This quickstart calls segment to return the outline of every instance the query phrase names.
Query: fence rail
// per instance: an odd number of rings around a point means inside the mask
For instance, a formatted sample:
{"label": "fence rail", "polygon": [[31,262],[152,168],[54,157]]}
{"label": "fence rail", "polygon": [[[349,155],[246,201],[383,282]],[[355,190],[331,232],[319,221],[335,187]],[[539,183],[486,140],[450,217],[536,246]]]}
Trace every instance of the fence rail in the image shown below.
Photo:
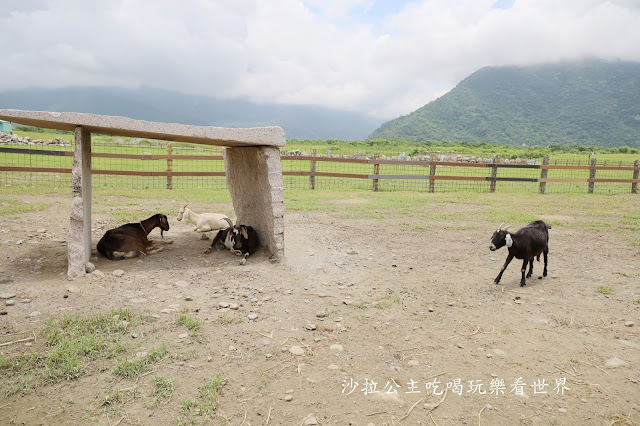
{"label": "fence rail", "polygon": [[[637,193],[640,168],[638,160],[631,164],[617,165],[600,164],[592,157],[589,164],[571,164],[567,161],[552,164],[549,158],[545,157],[542,164],[512,164],[500,163],[496,155],[491,163],[437,161],[434,154],[430,160],[409,160],[381,159],[378,154],[371,158],[341,158],[317,156],[314,149],[311,155],[281,155],[286,187],[327,188],[326,181],[340,181],[343,187],[369,188],[373,190],[416,189],[430,192],[469,189],[487,192],[506,191],[523,191],[544,193],[557,188],[561,192],[572,192]],[[225,175],[222,155],[174,154],[172,144],[167,144],[166,154],[144,152],[132,154],[108,152],[93,152],[95,175],[161,178],[166,179],[166,188],[171,189],[177,187],[173,177],[202,177],[221,178]],[[60,150],[0,147],[0,173],[0,181],[10,185],[17,179],[31,178],[40,184],[44,179],[38,174],[70,174],[73,150]],[[67,162],[53,167],[38,159],[47,157],[50,161]],[[114,164],[105,162],[110,159],[121,161]],[[300,182],[300,178],[309,178],[307,183]],[[57,161],[51,157],[64,157]],[[363,182],[354,185],[348,182]],[[226,186],[224,182],[217,183]]]}

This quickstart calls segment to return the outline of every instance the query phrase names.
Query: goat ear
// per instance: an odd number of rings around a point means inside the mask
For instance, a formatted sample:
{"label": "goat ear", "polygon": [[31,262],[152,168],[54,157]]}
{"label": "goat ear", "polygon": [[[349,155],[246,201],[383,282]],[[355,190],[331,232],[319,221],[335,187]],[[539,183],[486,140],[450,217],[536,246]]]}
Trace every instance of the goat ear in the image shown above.
{"label": "goat ear", "polygon": [[508,233],[507,233],[505,238],[507,247],[511,247],[513,245],[513,241],[511,235]]}
{"label": "goat ear", "polygon": [[248,235],[247,228],[244,226],[241,227],[241,232],[242,236],[246,239],[248,239]]}

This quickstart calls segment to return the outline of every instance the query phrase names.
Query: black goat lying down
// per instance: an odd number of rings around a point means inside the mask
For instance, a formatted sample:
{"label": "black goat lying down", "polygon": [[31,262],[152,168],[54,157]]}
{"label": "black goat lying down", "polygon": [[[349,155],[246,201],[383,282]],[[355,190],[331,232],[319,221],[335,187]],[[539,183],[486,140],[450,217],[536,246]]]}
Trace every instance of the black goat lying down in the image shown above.
{"label": "black goat lying down", "polygon": [[205,254],[210,253],[213,248],[219,250],[225,247],[235,254],[244,257],[239,264],[244,265],[248,256],[256,251],[260,244],[258,236],[253,227],[244,225],[234,225],[229,218],[223,218],[229,223],[229,227],[223,230],[218,231],[210,247],[206,249]]}
{"label": "black goat lying down", "polygon": [[495,280],[496,284],[500,282],[503,273],[514,257],[518,259],[523,259],[523,263],[521,271],[522,276],[520,286],[526,286],[525,273],[527,262],[529,263],[529,270],[526,276],[528,278],[532,276],[533,260],[537,255],[537,260],[540,261],[540,254],[544,254],[544,267],[543,276],[547,277],[548,247],[549,236],[548,231],[552,227],[541,220],[537,220],[532,222],[514,233],[507,232],[508,227],[503,230],[502,225],[493,234],[491,239],[490,250],[494,251],[506,245],[508,248],[508,255],[503,267]]}
{"label": "black goat lying down", "polygon": [[107,231],[97,244],[97,250],[103,255],[111,260],[118,260],[151,254],[161,251],[164,247],[156,247],[162,244],[170,244],[174,241],[148,240],[148,234],[158,226],[161,230],[161,236],[163,236],[163,232],[169,230],[169,223],[166,215],[161,214],[157,214],[138,223],[129,223]]}

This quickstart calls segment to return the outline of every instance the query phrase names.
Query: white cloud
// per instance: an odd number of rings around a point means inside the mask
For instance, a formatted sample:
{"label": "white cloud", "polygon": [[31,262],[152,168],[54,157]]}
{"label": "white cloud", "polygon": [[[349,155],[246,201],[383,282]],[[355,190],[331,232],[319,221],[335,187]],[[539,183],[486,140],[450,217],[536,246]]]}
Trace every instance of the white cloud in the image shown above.
{"label": "white cloud", "polygon": [[[0,33],[4,58],[0,73],[0,90],[33,86],[54,87],[85,85],[148,86],[221,97],[243,98],[261,102],[312,104],[358,111],[387,119],[406,114],[437,97],[471,73],[486,65],[520,65],[586,57],[640,61],[640,0],[516,0],[510,9],[494,8],[495,0],[427,0],[381,5],[381,0],[245,0],[230,2],[219,0],[176,1],[166,0],[98,0],[81,3],[70,0],[9,0],[0,19]],[[385,13],[372,17],[379,10]]]}

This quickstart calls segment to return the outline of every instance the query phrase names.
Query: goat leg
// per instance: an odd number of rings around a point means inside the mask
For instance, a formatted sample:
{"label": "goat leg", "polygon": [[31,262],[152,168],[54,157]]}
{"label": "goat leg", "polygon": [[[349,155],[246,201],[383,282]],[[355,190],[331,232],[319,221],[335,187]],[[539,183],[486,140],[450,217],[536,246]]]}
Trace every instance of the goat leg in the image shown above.
{"label": "goat leg", "polygon": [[546,277],[547,275],[547,271],[548,253],[548,249],[545,249],[544,253],[543,251],[544,259],[544,265],[543,276]]}
{"label": "goat leg", "polygon": [[495,284],[498,284],[500,281],[502,277],[504,271],[505,271],[509,264],[512,260],[514,256],[510,253],[507,258],[503,266],[495,280],[494,279]]}
{"label": "goat leg", "polygon": [[153,240],[148,242],[151,244],[148,248],[150,247],[154,247],[158,245],[174,244],[172,240]]}
{"label": "goat leg", "polygon": [[128,259],[140,256],[141,255],[145,255],[147,254],[141,251],[130,251],[126,252],[120,251],[114,251],[112,254],[113,258],[116,259],[120,260],[124,259]]}
{"label": "goat leg", "polygon": [[240,262],[240,265],[245,265],[246,263],[247,258],[249,255],[249,253],[245,253],[243,258]]}
{"label": "goat leg", "polygon": [[529,270],[526,276],[526,278],[530,278],[532,275],[533,265],[534,257],[531,257],[529,261]]}
{"label": "goat leg", "polygon": [[216,234],[210,246],[205,250],[204,254],[209,254],[212,250],[214,248],[219,251],[223,245],[222,241],[224,237],[225,232],[221,230]]}
{"label": "goat leg", "polygon": [[521,276],[522,274],[520,285],[522,287],[526,285],[525,274],[527,263],[530,261],[532,261],[532,257],[531,259],[524,258],[526,259],[523,259],[523,263],[521,271]]}
{"label": "goat leg", "polygon": [[158,247],[152,246],[145,249],[147,250],[146,254],[153,254],[163,250],[165,248],[163,247]]}

